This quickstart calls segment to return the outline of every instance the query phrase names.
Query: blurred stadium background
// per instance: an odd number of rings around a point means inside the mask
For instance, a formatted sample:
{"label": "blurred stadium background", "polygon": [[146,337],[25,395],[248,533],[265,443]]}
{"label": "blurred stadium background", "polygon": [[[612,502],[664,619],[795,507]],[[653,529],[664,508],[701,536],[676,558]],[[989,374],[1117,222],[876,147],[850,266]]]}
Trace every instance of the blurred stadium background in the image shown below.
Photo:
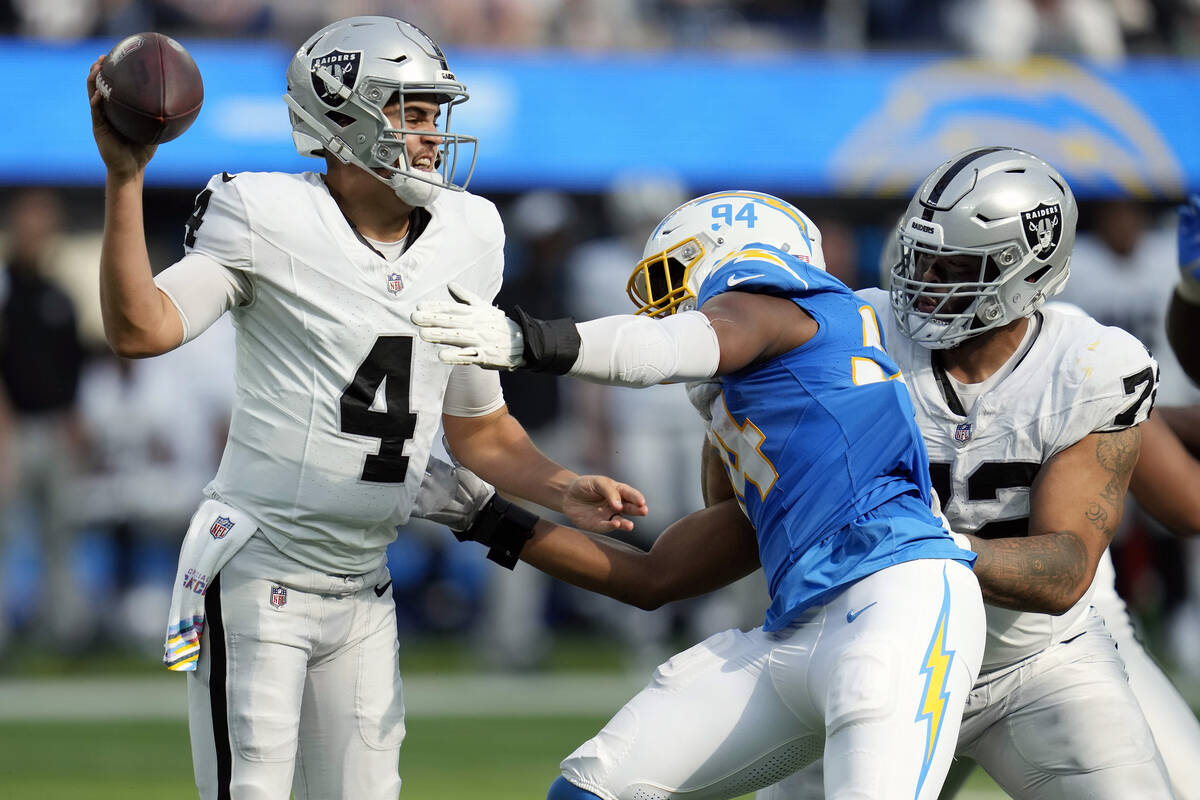
{"label": "blurred stadium background", "polygon": [[[192,130],[160,150],[147,175],[146,214],[152,259],[162,267],[177,259],[193,196],[215,171],[318,169],[293,151],[282,94],[291,49],[324,23],[351,14],[380,13],[407,18],[438,38],[473,97],[456,115],[456,128],[479,137],[479,159],[470,189],[497,202],[509,233],[504,304],[520,303],[533,314],[590,317],[627,310],[624,283],[651,225],[683,198],[723,187],[778,193],[806,211],[823,231],[829,268],[855,288],[878,283],[881,245],[918,179],[951,154],[973,145],[1001,143],[1029,148],[1062,169],[1082,200],[1081,232],[1066,298],[1143,338],[1163,363],[1162,405],[1200,402],[1166,351],[1161,321],[1175,273],[1173,206],[1200,186],[1200,0],[84,0],[0,0],[0,107],[7,110],[1,156],[0,382],[6,396],[0,446],[0,798],[192,797],[181,677],[164,674],[158,662],[176,546],[219,455],[230,396],[231,332],[222,325],[171,355],[143,363],[115,359],[103,344],[96,294],[104,173],[91,139],[83,82],[90,62],[127,34],[152,29],[173,35],[192,52],[205,78],[206,104]],[[408,797],[540,797],[559,760],[602,723],[667,655],[715,630],[758,622],[766,600],[755,579],[707,598],[647,614],[574,591],[520,567],[509,575],[434,525],[403,529],[390,552],[411,720],[401,764]],[[611,473],[645,490],[654,515],[638,527],[642,545],[672,519],[698,506],[698,423],[682,413],[682,390],[622,392],[531,375],[504,375],[510,406],[543,448],[573,468]],[[1172,536],[1132,506],[1114,548],[1122,593],[1138,616],[1147,643],[1195,705],[1200,704],[1200,547]],[[42,278],[62,291],[34,310],[22,301]],[[971,797],[999,796],[976,778]]]}

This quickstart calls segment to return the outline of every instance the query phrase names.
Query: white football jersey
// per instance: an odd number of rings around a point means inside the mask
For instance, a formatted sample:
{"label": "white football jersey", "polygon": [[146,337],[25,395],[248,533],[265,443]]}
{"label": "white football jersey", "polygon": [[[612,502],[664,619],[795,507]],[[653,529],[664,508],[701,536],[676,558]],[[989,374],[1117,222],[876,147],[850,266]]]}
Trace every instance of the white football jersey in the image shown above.
{"label": "white football jersey", "polygon": [[214,176],[200,195],[186,231],[186,251],[201,253],[244,276],[249,299],[231,309],[237,335],[236,394],[228,440],[218,472],[206,492],[256,517],[266,537],[280,550],[308,566],[333,574],[363,574],[381,565],[397,526],[407,521],[440,420],[450,367],[438,361],[438,346],[423,342],[409,317],[417,301],[450,299],[446,282],[455,280],[488,301],[496,296],[502,277],[503,227],[493,203],[468,193],[443,191],[429,208],[428,225],[397,260],[389,261],[356,232],[328,191],[320,174],[245,173]]}
{"label": "white football jersey", "polygon": [[[898,330],[886,291],[871,289],[858,293],[873,305],[884,329],[886,349],[903,371],[929,455],[932,482],[953,531],[989,538],[1023,536],[1028,530],[1030,488],[1043,462],[1092,433],[1121,430],[1146,420],[1152,406],[1157,382],[1157,365],[1139,340],[1118,328],[1102,326],[1091,318],[1043,306],[1041,327],[1029,349],[1007,376],[980,396],[970,412],[964,414],[952,392],[949,400],[941,385],[945,375],[931,364],[931,351],[909,340]],[[983,664],[985,671],[1015,662],[1083,631],[1088,617],[1092,587],[1069,611],[1059,616],[986,606],[988,632]]]}

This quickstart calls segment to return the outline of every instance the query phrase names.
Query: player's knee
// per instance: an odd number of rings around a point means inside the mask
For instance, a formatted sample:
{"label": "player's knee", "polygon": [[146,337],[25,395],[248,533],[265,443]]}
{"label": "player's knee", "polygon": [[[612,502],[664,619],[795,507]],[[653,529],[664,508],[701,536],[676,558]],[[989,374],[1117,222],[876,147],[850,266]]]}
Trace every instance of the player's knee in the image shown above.
{"label": "player's knee", "polygon": [[551,785],[548,792],[546,800],[601,800],[598,796],[593,793],[578,787],[568,781],[560,775]]}

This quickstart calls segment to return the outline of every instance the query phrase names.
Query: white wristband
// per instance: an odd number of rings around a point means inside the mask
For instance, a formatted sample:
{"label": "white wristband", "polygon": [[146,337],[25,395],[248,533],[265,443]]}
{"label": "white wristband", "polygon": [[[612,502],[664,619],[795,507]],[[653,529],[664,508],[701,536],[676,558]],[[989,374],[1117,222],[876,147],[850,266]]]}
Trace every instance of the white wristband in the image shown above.
{"label": "white wristband", "polygon": [[951,532],[952,537],[958,547],[969,552],[974,552],[973,548],[971,547],[970,540],[966,535],[958,533]]}

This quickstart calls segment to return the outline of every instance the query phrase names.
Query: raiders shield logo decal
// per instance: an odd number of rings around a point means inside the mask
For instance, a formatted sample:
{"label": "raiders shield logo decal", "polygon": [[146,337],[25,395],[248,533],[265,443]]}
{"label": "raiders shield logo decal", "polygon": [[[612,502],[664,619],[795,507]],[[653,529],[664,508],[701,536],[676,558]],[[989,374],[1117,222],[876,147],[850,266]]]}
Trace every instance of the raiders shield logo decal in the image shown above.
{"label": "raiders shield logo decal", "polygon": [[1058,204],[1041,204],[1033,210],[1021,213],[1022,226],[1028,244],[1040,261],[1047,261],[1057,248],[1061,237],[1062,225],[1062,216]]}
{"label": "raiders shield logo decal", "polygon": [[346,52],[339,50],[334,50],[327,54],[314,58],[312,62],[310,76],[313,87],[318,97],[325,105],[335,108],[343,104],[344,99],[336,95],[340,87],[337,83],[329,84],[318,75],[317,68],[322,67],[330,72],[335,80],[349,90],[353,90],[357,81],[362,55],[361,51]]}

